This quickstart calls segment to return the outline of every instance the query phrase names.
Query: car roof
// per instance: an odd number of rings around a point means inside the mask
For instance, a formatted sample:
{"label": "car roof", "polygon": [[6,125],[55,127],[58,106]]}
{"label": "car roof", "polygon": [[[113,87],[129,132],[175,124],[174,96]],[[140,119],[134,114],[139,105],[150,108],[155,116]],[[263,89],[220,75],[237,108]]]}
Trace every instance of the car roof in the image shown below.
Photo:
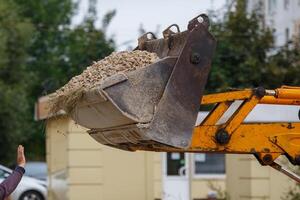
{"label": "car roof", "polygon": [[38,161],[30,161],[25,163],[27,164],[24,166],[29,165],[47,165],[46,162]]}
{"label": "car roof", "polygon": [[7,171],[11,173],[12,171],[12,170],[2,165],[0,165],[0,169]]}

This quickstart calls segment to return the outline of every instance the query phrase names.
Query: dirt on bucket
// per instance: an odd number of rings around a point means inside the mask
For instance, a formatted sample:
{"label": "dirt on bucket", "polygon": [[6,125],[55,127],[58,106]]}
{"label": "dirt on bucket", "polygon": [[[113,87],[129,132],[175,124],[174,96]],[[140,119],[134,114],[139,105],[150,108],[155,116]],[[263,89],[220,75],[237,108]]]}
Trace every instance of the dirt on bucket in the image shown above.
{"label": "dirt on bucket", "polygon": [[57,112],[62,109],[68,113],[72,111],[76,105],[78,101],[83,97],[84,90],[88,90],[98,85],[102,81],[111,76],[118,73],[132,71],[144,67],[153,63],[160,58],[154,53],[152,53],[145,51],[136,50],[134,51],[130,51],[114,52],[110,55],[101,60],[95,62],[90,66],[85,69],[80,75],[74,77],[65,85],[50,96],[50,112],[53,114]]}

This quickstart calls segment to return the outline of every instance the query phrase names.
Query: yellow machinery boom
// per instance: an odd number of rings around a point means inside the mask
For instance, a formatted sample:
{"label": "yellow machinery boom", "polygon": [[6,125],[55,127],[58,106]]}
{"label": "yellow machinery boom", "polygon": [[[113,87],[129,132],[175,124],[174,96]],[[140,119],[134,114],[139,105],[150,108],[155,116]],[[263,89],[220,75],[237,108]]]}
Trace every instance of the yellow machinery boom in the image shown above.
{"label": "yellow machinery boom", "polygon": [[[194,128],[192,143],[190,147],[191,151],[215,151],[229,153],[249,153],[254,154],[261,164],[266,165],[272,164],[277,157],[286,154],[291,163],[300,165],[300,122],[292,123],[243,123],[245,119],[257,104],[300,105],[300,88],[291,88],[285,87],[274,90],[264,90],[262,87],[254,90],[248,90],[229,92],[207,95],[203,97],[202,104],[216,104],[215,107],[200,125]],[[227,122],[221,125],[216,125],[218,121],[223,115],[235,99],[244,101]]]}
{"label": "yellow machinery boom", "polygon": [[[214,108],[200,125],[194,128],[192,143],[190,147],[190,151],[202,151],[232,153],[242,153],[253,154],[262,165],[268,165],[290,177],[300,183],[299,176],[283,168],[274,161],[281,155],[285,155],[293,165],[300,165],[300,122],[296,122],[282,123],[278,122],[274,123],[242,123],[257,104],[293,105],[300,105],[300,88],[283,86],[284,87],[273,90],[266,90],[262,88],[258,88],[254,90],[248,90],[228,92],[216,94],[207,95],[203,97],[201,104],[217,104]],[[244,101],[227,122],[221,125],[216,125],[218,121],[223,115],[229,107],[236,99]]]}
{"label": "yellow machinery boom", "polygon": [[[194,128],[193,132],[191,145],[186,149],[181,149],[170,147],[151,146],[150,148],[136,147],[131,150],[141,150],[171,152],[193,152],[220,153],[253,154],[262,165],[269,165],[294,179],[300,183],[300,180],[298,176],[286,170],[274,161],[281,155],[285,155],[293,165],[300,165],[300,122],[292,122],[284,123],[279,122],[257,123],[243,123],[246,118],[256,105],[261,104],[290,105],[300,105],[300,88],[284,86],[274,90],[265,90],[264,88],[250,89],[205,95],[202,98],[201,105],[215,104],[214,107],[200,124]],[[243,102],[226,122],[218,125],[217,123],[228,109],[233,102],[238,100]]]}

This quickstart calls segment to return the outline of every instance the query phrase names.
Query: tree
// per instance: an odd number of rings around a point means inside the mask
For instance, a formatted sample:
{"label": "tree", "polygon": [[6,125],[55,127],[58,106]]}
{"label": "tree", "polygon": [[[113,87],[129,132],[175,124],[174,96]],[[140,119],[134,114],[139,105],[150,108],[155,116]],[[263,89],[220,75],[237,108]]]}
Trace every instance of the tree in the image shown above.
{"label": "tree", "polygon": [[15,0],[22,6],[24,16],[31,19],[37,31],[33,34],[32,43],[30,50],[30,58],[28,71],[35,73],[33,96],[37,96],[52,92],[67,82],[73,76],[79,73],[85,67],[94,60],[100,59],[113,51],[113,42],[106,39],[104,32],[100,29],[95,28],[94,21],[95,21],[96,11],[90,8],[96,7],[95,2],[91,0],[88,16],[79,27],[71,28],[71,18],[75,12],[76,7],[72,0],[44,0],[40,1],[32,0]]}
{"label": "tree", "polygon": [[208,83],[207,87],[209,92],[223,91],[229,88],[239,88],[263,86],[269,86],[264,80],[264,73],[267,62],[267,55],[273,46],[273,37],[270,29],[262,27],[260,24],[262,17],[255,12],[248,14],[245,9],[245,0],[238,0],[233,11],[229,10],[225,15],[225,20],[219,20],[212,25],[211,31],[217,40],[217,46]]}
{"label": "tree", "polygon": [[[71,27],[71,17],[75,14],[76,6],[72,0],[0,0],[0,69],[0,102],[1,106],[0,115],[0,128],[2,137],[0,143],[0,159],[1,163],[8,163],[15,160],[12,156],[16,143],[24,143],[28,160],[41,160],[45,158],[45,145],[44,122],[37,122],[33,120],[34,104],[39,97],[52,92],[67,82],[71,77],[80,73],[83,69],[94,61],[100,59],[109,54],[114,50],[114,44],[112,40],[106,38],[104,31],[94,25],[96,18],[96,11],[91,9],[86,18],[81,24],[76,27]],[[111,13],[106,18],[105,29],[115,14]],[[90,8],[95,8],[95,1],[91,0],[90,4]]]}
{"label": "tree", "polygon": [[19,12],[19,6],[10,0],[0,0],[0,81],[0,103],[1,107],[0,112],[0,133],[1,137],[0,144],[1,149],[0,152],[0,162],[4,164],[10,164],[9,161],[14,158],[17,145],[20,142],[25,138],[23,130],[29,130],[31,126],[29,123],[31,116],[27,115],[29,112],[29,104],[27,100],[27,92],[28,88],[26,84],[28,77],[26,74],[26,68],[27,52],[31,35],[34,29],[32,25],[28,19],[22,17]]}
{"label": "tree", "polygon": [[96,2],[94,0],[90,0],[89,12],[87,16],[84,20],[82,24],[73,29],[69,29],[65,31],[66,38],[65,43],[65,48],[61,54],[68,60],[64,64],[64,79],[59,79],[64,81],[60,82],[60,86],[68,81],[72,77],[79,74],[89,65],[94,61],[99,60],[110,54],[114,49],[114,43],[112,39],[106,39],[105,32],[110,22],[113,18],[116,13],[115,11],[108,12],[104,17],[102,29],[95,28],[95,23],[97,19],[96,14],[95,6]]}
{"label": "tree", "polygon": [[273,33],[270,28],[262,26],[263,17],[258,10],[248,14],[245,9],[246,0],[236,0],[234,9],[227,12],[224,20],[220,20],[212,25],[211,31],[217,39],[217,48],[213,60],[212,69],[207,86],[208,92],[224,91],[230,88],[252,88],[260,86],[267,88],[275,88],[285,85],[300,86],[300,79],[298,75],[300,71],[300,47],[294,44],[288,44],[278,49],[274,48]]}
{"label": "tree", "polygon": [[300,72],[300,50],[299,46],[295,43],[291,43],[293,44],[288,44],[280,48],[277,53],[273,55],[268,58],[268,63],[264,72],[263,71],[263,76],[265,77],[264,81],[266,81],[270,87],[274,88],[284,84],[287,85],[296,86],[300,86],[300,78],[298,75]]}

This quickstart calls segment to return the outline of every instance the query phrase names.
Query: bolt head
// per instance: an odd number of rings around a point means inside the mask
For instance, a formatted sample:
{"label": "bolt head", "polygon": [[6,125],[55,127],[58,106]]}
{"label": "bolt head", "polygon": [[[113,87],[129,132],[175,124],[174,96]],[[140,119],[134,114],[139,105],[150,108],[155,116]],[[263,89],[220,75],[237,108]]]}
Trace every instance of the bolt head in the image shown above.
{"label": "bolt head", "polygon": [[218,132],[217,132],[215,136],[216,141],[220,144],[223,145],[227,144],[229,142],[230,138],[230,136],[226,131],[222,130]]}
{"label": "bolt head", "polygon": [[300,165],[300,155],[296,155],[295,158],[295,163],[296,165]]}
{"label": "bolt head", "polygon": [[256,87],[255,92],[256,96],[260,98],[264,97],[266,93],[266,90],[262,87],[261,86],[257,88]]}
{"label": "bolt head", "polygon": [[197,19],[197,20],[199,23],[203,23],[204,21],[203,17],[201,16],[200,15]]}
{"label": "bolt head", "polygon": [[199,64],[201,60],[200,54],[198,53],[194,53],[196,52],[192,53],[190,59],[191,63],[195,64]]}
{"label": "bolt head", "polygon": [[271,154],[267,154],[265,155],[264,155],[262,159],[263,163],[267,165],[272,163],[273,162],[273,158]]}
{"label": "bolt head", "polygon": [[181,143],[182,146],[188,146],[188,142],[186,140],[182,140]]}

